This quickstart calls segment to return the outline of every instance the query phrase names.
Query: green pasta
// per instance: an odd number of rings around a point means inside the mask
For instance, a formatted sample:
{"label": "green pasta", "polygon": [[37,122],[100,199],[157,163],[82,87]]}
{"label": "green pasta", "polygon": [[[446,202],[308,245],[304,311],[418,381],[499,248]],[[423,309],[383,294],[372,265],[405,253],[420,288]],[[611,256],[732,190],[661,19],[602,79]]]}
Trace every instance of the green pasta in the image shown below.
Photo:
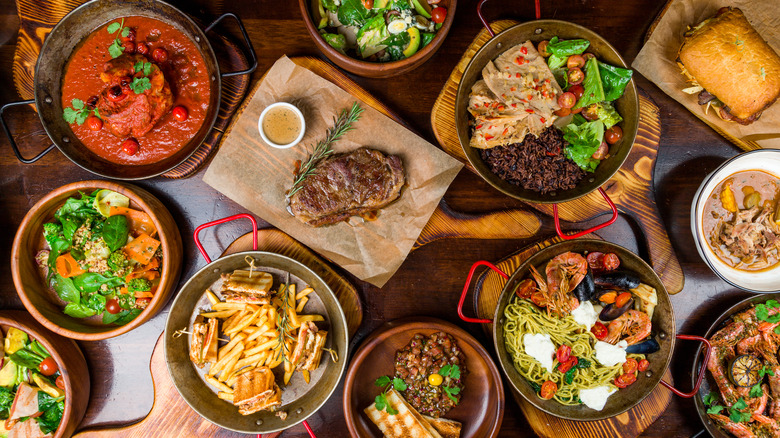
{"label": "green pasta", "polygon": [[[569,315],[563,318],[549,316],[527,300],[515,297],[505,310],[504,335],[507,351],[512,358],[515,369],[526,379],[533,384],[540,386],[547,380],[555,382],[558,388],[553,398],[563,405],[580,405],[579,391],[605,385],[615,389],[614,379],[622,373],[622,364],[606,367],[596,361],[593,347],[597,339],[595,335],[580,325]],[[564,380],[564,374],[557,371],[558,361],[554,360],[553,373],[549,372],[534,358],[526,354],[522,339],[525,334],[549,334],[552,342],[558,347],[565,344],[571,347],[573,356],[586,359],[592,364],[588,367],[575,370],[572,382],[567,384]],[[643,359],[645,355],[627,355],[638,360]]]}

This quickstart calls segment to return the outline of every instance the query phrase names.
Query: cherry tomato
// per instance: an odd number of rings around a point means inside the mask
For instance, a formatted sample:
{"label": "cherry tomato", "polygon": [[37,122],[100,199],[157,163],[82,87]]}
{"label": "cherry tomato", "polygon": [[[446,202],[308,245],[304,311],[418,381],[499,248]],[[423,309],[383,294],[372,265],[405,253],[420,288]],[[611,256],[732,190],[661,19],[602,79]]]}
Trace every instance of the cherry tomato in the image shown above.
{"label": "cherry tomato", "polygon": [[64,379],[62,375],[60,375],[55,379],[55,383],[57,387],[63,390],[65,390],[65,384]]}
{"label": "cherry tomato", "polygon": [[135,53],[136,47],[135,43],[132,41],[124,41],[122,44],[123,50],[125,54],[131,54]]}
{"label": "cherry tomato", "polygon": [[602,340],[606,338],[608,331],[607,327],[602,323],[598,321],[593,325],[592,329],[591,327],[591,332],[595,335],[598,340]]}
{"label": "cherry tomato", "polygon": [[136,300],[136,307],[141,308],[146,308],[149,304],[151,300],[151,298],[141,298]]}
{"label": "cherry tomato", "polygon": [[126,154],[131,156],[136,154],[140,147],[137,141],[133,138],[129,138],[123,142],[121,146],[122,149]]}
{"label": "cherry tomato", "polygon": [[363,6],[367,9],[372,9],[374,5],[374,0],[362,0],[362,2]]}
{"label": "cherry tomato", "polygon": [[437,7],[432,10],[431,15],[431,20],[436,23],[443,23],[445,20],[447,13],[447,12],[446,8],[442,7]]}
{"label": "cherry tomato", "polygon": [[541,56],[545,57],[549,57],[551,55],[550,54],[547,50],[548,44],[549,46],[549,41],[547,40],[543,40],[538,44],[537,49]]}
{"label": "cherry tomato", "polygon": [[632,294],[629,292],[623,292],[616,297],[614,305],[619,308],[623,307],[632,297]]}
{"label": "cherry tomato", "polygon": [[583,108],[581,107],[577,108],[572,108],[571,111],[572,114],[580,114],[583,110]]}
{"label": "cherry tomato", "polygon": [[597,150],[592,156],[593,159],[599,160],[603,160],[607,156],[609,151],[609,147],[607,143],[603,141]]}
{"label": "cherry tomato", "polygon": [[540,393],[540,398],[547,400],[552,399],[556,392],[558,388],[556,383],[547,379],[542,385]]}
{"label": "cherry tomato", "polygon": [[573,93],[578,101],[581,98],[584,93],[584,87],[581,85],[577,84],[570,87],[569,87],[568,91]]}
{"label": "cherry tomato", "polygon": [[557,349],[556,354],[556,359],[557,359],[559,363],[563,363],[569,360],[569,359],[571,355],[571,347],[567,345],[562,345]]}
{"label": "cherry tomato", "polygon": [[40,364],[38,368],[41,373],[46,376],[52,376],[58,371],[58,367],[56,362],[53,357],[49,356],[43,360]]}
{"label": "cherry tomato", "polygon": [[569,108],[562,108],[554,112],[555,115],[559,117],[565,117],[571,114],[571,109]]}
{"label": "cherry tomato", "polygon": [[560,373],[564,374],[568,371],[578,363],[578,358],[575,356],[571,356],[566,362],[559,364],[559,365],[557,369]]}
{"label": "cherry tomato", "polygon": [[576,68],[580,69],[584,67],[585,63],[585,59],[582,55],[574,54],[576,55],[571,55],[567,60],[567,68],[572,69]]}
{"label": "cherry tomato", "polygon": [[148,45],[143,42],[139,42],[136,46],[136,53],[144,55],[148,54],[149,50],[149,49]]}
{"label": "cherry tomato", "polygon": [[106,302],[106,311],[111,314],[118,314],[122,309],[119,303],[116,299],[111,299]]}
{"label": "cherry tomato", "polygon": [[120,36],[122,41],[127,41],[134,42],[136,38],[136,33],[134,29],[128,27],[128,31],[127,36],[121,36],[121,33]]}
{"label": "cherry tomato", "polygon": [[128,94],[126,89],[119,85],[114,85],[107,90],[106,95],[107,99],[112,102],[117,102],[121,101],[126,98]]}
{"label": "cherry tomato", "polygon": [[103,126],[103,122],[99,117],[92,115],[87,118],[87,124],[89,128],[93,131],[99,131],[101,130]]}
{"label": "cherry tomato", "polygon": [[636,381],[636,376],[633,374],[622,374],[616,378],[615,381],[615,385],[619,388],[625,388],[630,385]]}
{"label": "cherry tomato", "polygon": [[622,130],[619,126],[615,125],[608,129],[605,133],[605,140],[610,144],[614,144],[621,140],[623,136]]}
{"label": "cherry tomato", "polygon": [[536,287],[534,280],[526,279],[518,285],[515,291],[516,295],[521,298],[529,298]]}
{"label": "cherry tomato", "polygon": [[572,108],[576,103],[576,98],[574,94],[570,92],[564,92],[558,99],[558,104],[563,108]]}
{"label": "cherry tomato", "polygon": [[540,291],[536,290],[537,291],[532,292],[530,299],[533,303],[539,307],[546,307],[547,305],[547,300],[545,296]]}
{"label": "cherry tomato", "polygon": [[646,359],[641,359],[638,363],[638,368],[637,366],[638,371],[643,372],[647,371],[650,365],[650,362]]}
{"label": "cherry tomato", "polygon": [[617,269],[620,265],[620,259],[616,254],[612,253],[607,253],[604,257],[602,264],[605,270],[610,271]]}
{"label": "cherry tomato", "polygon": [[627,358],[622,367],[625,374],[633,374],[637,371],[638,367],[638,363],[636,359],[632,358]]}
{"label": "cherry tomato", "polygon": [[188,110],[183,106],[180,105],[173,108],[172,113],[175,119],[181,122],[186,121],[188,117]]}
{"label": "cherry tomato", "polygon": [[584,109],[582,114],[584,118],[590,121],[596,120],[599,118],[597,113],[598,107],[596,104],[593,104],[588,106]]}
{"label": "cherry tomato", "polygon": [[568,82],[573,85],[577,85],[583,82],[585,76],[583,72],[580,68],[572,68],[567,71]]}
{"label": "cherry tomato", "polygon": [[168,53],[166,49],[162,48],[157,48],[152,52],[152,56],[153,60],[159,63],[162,63],[168,60]]}
{"label": "cherry tomato", "polygon": [[600,271],[603,267],[602,260],[603,262],[604,255],[603,253],[594,251],[587,254],[586,259],[590,268],[595,271]]}

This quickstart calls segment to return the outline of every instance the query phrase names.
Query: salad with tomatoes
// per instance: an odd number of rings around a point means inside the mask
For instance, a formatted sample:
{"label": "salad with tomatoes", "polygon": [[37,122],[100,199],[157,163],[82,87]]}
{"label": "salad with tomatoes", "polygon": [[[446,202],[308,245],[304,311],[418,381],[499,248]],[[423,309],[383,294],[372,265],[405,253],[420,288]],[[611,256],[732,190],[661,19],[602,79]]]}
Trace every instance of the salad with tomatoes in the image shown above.
{"label": "salad with tomatoes", "polygon": [[43,345],[23,331],[9,326],[4,335],[0,332],[2,339],[0,343],[0,419],[0,438],[9,436],[40,437],[54,433],[60,425],[65,407],[65,384],[57,363]]}
{"label": "salad with tomatoes", "polygon": [[327,43],[340,52],[349,56],[368,61],[384,62],[401,60],[412,56],[432,41],[447,16],[447,8],[441,4],[443,0],[311,0],[311,10],[314,23]]}
{"label": "salad with tomatoes", "polygon": [[130,207],[130,199],[121,194],[110,190],[98,190],[90,194],[80,193],[80,197],[71,197],[54,213],[54,220],[43,225],[43,236],[48,247],[37,254],[36,259],[51,287],[66,304],[62,312],[77,319],[100,316],[103,323],[123,325],[135,318],[151,301],[159,284],[163,262],[161,245],[154,222],[147,213]]}

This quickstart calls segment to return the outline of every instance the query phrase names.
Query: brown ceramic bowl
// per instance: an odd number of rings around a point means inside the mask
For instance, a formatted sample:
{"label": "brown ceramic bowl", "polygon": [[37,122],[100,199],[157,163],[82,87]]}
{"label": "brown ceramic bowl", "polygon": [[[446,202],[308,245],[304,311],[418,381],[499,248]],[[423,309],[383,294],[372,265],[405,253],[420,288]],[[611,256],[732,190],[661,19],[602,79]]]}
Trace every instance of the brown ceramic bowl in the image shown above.
{"label": "brown ceramic bowl", "polygon": [[365,340],[350,363],[344,387],[343,408],[349,430],[352,437],[383,437],[378,428],[362,411],[373,403],[380,390],[373,382],[381,376],[393,376],[395,352],[408,344],[415,334],[431,335],[436,332],[443,331],[453,336],[465,355],[468,374],[465,380],[460,403],[443,417],[461,422],[463,426],[461,433],[462,438],[484,438],[497,436],[503,419],[504,405],[504,392],[501,377],[489,354],[479,342],[464,330],[448,322],[433,318],[407,318],[390,322],[374,332]]}
{"label": "brown ceramic bowl", "polygon": [[298,0],[305,25],[316,45],[325,56],[338,66],[352,73],[360,76],[382,78],[399,75],[411,71],[424,63],[439,49],[451,28],[456,10],[457,0],[442,0],[440,5],[447,8],[447,15],[442,25],[431,42],[412,56],[402,60],[390,62],[367,62],[341,53],[328,44],[320,34],[311,17],[310,6],[311,0]]}
{"label": "brown ceramic bowl", "polygon": [[[164,307],[177,285],[181,266],[182,244],[177,225],[168,211],[161,202],[148,192],[135,186],[108,181],[88,180],[65,185],[47,194],[30,209],[18,229],[13,243],[11,260],[13,280],[17,291],[25,307],[38,321],[50,330],[63,336],[80,340],[102,340],[123,334],[141,325],[159,312]],[[131,198],[130,207],[144,211],[152,218],[162,243],[163,261],[160,285],[147,308],[129,323],[121,326],[102,324],[98,317],[83,319],[74,318],[61,312],[65,304],[47,284],[34,261],[36,253],[45,247],[42,230],[43,224],[52,221],[55,211],[63,205],[66,199],[81,192],[90,193],[97,189],[110,189]]]}
{"label": "brown ceramic bowl", "polygon": [[42,344],[55,360],[62,375],[65,385],[65,408],[61,422],[53,438],[67,437],[71,436],[85,415],[90,393],[90,379],[86,361],[76,342],[51,332],[40,324],[26,312],[20,311],[1,311],[0,316],[0,329],[5,333],[10,326],[23,331]]}

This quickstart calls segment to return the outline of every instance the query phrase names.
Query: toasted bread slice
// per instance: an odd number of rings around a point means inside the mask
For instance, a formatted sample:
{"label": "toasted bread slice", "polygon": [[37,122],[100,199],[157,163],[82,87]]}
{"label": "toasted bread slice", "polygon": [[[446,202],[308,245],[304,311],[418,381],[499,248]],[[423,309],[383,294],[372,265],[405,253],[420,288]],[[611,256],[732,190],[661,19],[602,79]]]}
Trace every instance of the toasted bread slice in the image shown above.
{"label": "toasted bread slice", "polygon": [[459,422],[454,420],[443,418],[436,418],[424,415],[423,416],[440,435],[444,438],[459,438],[461,431],[463,425]]}
{"label": "toasted bread slice", "polygon": [[386,396],[389,406],[398,412],[396,415],[391,415],[385,411],[381,411],[377,410],[374,404],[363,410],[366,414],[379,428],[386,438],[443,438],[414,408],[409,405],[397,391],[391,389]]}
{"label": "toasted bread slice", "polygon": [[268,296],[273,284],[273,278],[270,273],[258,271],[240,270],[236,270],[226,276],[222,286],[221,292],[227,292],[246,293],[259,296]]}

